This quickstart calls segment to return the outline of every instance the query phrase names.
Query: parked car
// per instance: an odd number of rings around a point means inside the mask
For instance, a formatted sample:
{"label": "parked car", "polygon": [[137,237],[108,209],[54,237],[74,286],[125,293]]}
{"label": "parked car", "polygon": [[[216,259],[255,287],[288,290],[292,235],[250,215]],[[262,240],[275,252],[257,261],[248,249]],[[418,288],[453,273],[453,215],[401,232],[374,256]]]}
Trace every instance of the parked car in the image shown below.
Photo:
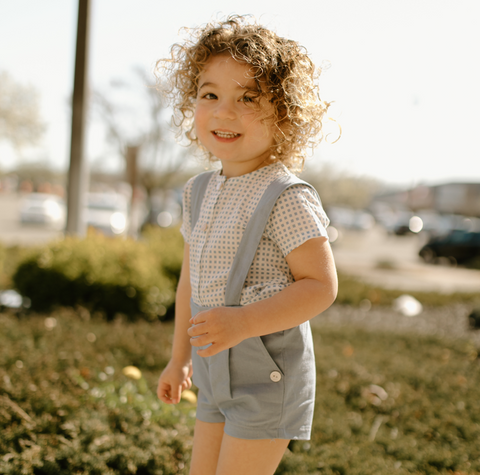
{"label": "parked car", "polygon": [[89,193],[87,197],[87,205],[86,214],[87,226],[92,227],[107,235],[113,236],[116,235],[125,235],[128,230],[128,201],[125,196],[114,193]]}
{"label": "parked car", "polygon": [[375,224],[375,220],[372,214],[363,210],[358,210],[342,206],[330,206],[327,210],[327,214],[331,222],[331,225],[341,229],[349,229],[366,231],[372,229]]}
{"label": "parked car", "polygon": [[448,258],[457,262],[465,262],[480,257],[480,232],[470,232],[466,230],[461,230],[457,229],[441,236],[434,236],[419,250],[419,254],[425,262],[429,262],[434,263],[440,257]]}
{"label": "parked car", "polygon": [[466,229],[464,223],[467,218],[457,215],[443,215],[431,210],[420,210],[415,213],[408,211],[404,211],[397,213],[397,218],[392,224],[389,230],[392,233],[398,235],[417,234],[422,233],[425,237],[442,236],[455,229]]}
{"label": "parked car", "polygon": [[20,207],[20,222],[26,224],[38,224],[50,226],[56,229],[61,229],[65,226],[66,218],[66,206],[63,200],[56,195],[44,193],[29,193],[22,201]]}

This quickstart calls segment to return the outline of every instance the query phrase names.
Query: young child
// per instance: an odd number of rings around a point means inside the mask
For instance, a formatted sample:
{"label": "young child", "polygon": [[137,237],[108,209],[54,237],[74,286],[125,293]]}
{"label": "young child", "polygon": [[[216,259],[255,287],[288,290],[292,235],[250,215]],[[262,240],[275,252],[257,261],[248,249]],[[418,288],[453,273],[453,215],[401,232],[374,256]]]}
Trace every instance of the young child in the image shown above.
{"label": "young child", "polygon": [[170,79],[168,92],[175,108],[177,124],[182,126],[187,138],[201,147],[211,159],[221,161],[222,170],[203,173],[189,180],[184,189],[184,219],[181,231],[185,240],[184,262],[177,291],[175,326],[172,356],[158,383],[158,396],[164,403],[179,403],[181,391],[191,387],[191,376],[199,391],[190,475],[274,474],[290,439],[310,439],[315,391],[315,365],[309,320],[329,307],[336,297],[337,285],[336,272],[326,233],[328,222],[316,191],[290,171],[302,169],[306,148],[319,141],[322,117],[329,106],[318,97],[314,66],[302,47],[240,16],[232,16],[223,21],[195,31],[192,40],[172,47],[170,59],[157,62],[157,77],[162,81]]}

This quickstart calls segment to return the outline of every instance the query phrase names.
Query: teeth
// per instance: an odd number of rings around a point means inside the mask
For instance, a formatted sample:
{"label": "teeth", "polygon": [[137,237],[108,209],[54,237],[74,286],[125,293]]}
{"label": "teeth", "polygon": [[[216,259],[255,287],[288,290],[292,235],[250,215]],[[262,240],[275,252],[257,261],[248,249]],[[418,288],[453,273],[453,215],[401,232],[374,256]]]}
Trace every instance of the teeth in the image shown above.
{"label": "teeth", "polygon": [[236,137],[241,134],[233,133],[218,131],[214,131],[215,135],[216,135],[222,138],[232,138]]}

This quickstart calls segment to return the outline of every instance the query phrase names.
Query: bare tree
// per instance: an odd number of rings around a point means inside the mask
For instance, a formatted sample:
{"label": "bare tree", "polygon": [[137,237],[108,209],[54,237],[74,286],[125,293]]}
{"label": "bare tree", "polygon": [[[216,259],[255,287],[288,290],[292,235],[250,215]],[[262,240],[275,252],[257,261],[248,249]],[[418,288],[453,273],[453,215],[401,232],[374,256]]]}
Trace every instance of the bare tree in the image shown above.
{"label": "bare tree", "polygon": [[21,84],[15,81],[11,75],[5,71],[0,73],[0,140],[5,140],[18,149],[27,145],[34,145],[41,137],[46,127],[40,117],[39,106],[39,97],[37,91],[31,86]]}
{"label": "bare tree", "polygon": [[[138,149],[137,162],[137,173],[138,181],[145,189],[149,197],[154,188],[166,188],[172,180],[181,170],[187,161],[189,150],[176,144],[169,139],[171,135],[166,117],[168,112],[154,83],[144,71],[136,70],[136,76],[140,85],[133,85],[123,82],[112,82],[109,93],[94,92],[93,103],[96,111],[106,129],[108,141],[116,153],[126,161],[129,153],[134,148]],[[115,93],[119,93],[120,97],[114,98]],[[140,99],[137,92],[141,92]]]}
{"label": "bare tree", "polygon": [[331,165],[325,163],[325,165],[307,170],[304,175],[305,179],[314,185],[319,192],[323,203],[326,207],[334,205],[341,205],[350,207],[356,209],[362,209],[368,207],[374,194],[381,190],[383,186],[381,182],[373,178],[355,175],[343,170],[338,169]]}

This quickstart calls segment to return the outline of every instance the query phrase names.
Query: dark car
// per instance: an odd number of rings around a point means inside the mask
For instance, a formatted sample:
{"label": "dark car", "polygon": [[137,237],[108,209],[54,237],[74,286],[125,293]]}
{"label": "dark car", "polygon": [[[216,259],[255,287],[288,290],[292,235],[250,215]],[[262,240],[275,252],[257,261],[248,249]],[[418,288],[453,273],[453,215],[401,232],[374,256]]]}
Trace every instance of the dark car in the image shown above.
{"label": "dark car", "polygon": [[439,257],[453,259],[457,262],[465,262],[480,257],[480,232],[471,232],[464,230],[453,230],[447,234],[433,237],[420,249],[419,254],[426,262],[435,262]]}

